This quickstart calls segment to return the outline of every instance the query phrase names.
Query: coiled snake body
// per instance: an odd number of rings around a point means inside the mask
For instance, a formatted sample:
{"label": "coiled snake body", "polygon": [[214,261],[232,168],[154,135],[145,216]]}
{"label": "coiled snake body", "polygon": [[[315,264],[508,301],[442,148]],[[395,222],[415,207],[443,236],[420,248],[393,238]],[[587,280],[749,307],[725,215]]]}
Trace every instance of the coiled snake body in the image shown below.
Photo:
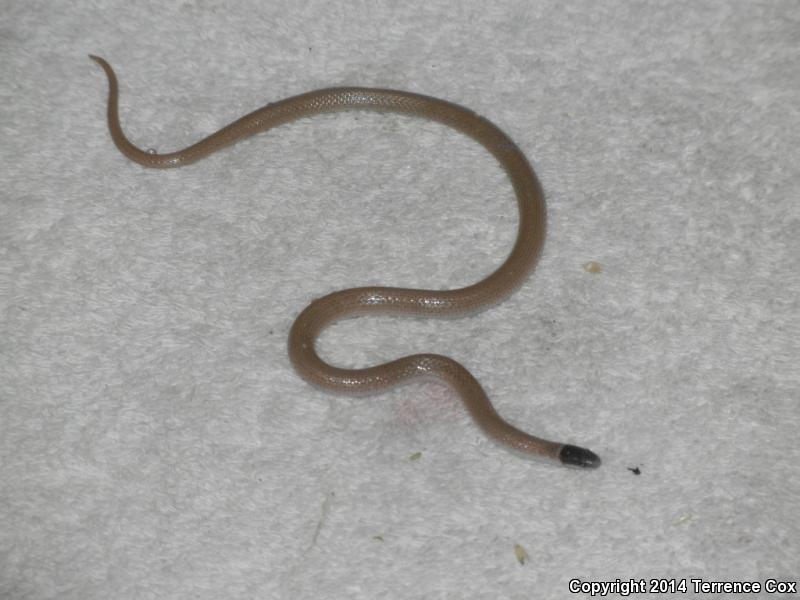
{"label": "coiled snake body", "polygon": [[459,363],[448,357],[435,354],[417,354],[360,370],[339,368],[322,361],[315,349],[315,341],[322,329],[336,320],[357,315],[396,314],[419,316],[458,316],[476,311],[500,301],[522,283],[534,266],[543,243],[545,232],[545,208],[541,188],[526,158],[514,142],[495,125],[466,108],[435,98],[403,91],[353,87],[330,88],[310,92],[272,103],[245,116],[185,149],[165,154],[146,152],[133,145],[122,132],[118,112],[118,83],[112,67],[101,57],[91,56],[105,71],[109,84],[107,115],[111,136],[118,149],[128,158],[146,167],[169,168],[189,164],[240,140],[288,122],[317,114],[355,109],[397,113],[429,119],[454,128],[479,142],[499,161],[511,180],[518,204],[519,214],[518,234],[511,253],[499,268],[483,280],[461,289],[440,291],[382,287],[365,287],[338,291],[313,301],[296,319],[290,331],[288,349],[293,366],[304,379],[324,389],[354,393],[380,392],[400,383],[419,377],[435,377],[449,384],[459,396],[475,421],[490,438],[518,452],[557,460],[567,465],[589,468],[598,467],[601,459],[587,449],[534,437],[512,426],[500,417],[477,380]]}

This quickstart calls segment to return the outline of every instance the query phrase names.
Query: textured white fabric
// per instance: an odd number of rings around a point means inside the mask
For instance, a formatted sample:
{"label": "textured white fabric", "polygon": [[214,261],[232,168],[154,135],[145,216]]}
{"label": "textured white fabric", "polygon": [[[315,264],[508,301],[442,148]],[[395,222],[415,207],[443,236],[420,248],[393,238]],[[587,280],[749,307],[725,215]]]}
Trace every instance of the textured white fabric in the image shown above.
{"label": "textured white fabric", "polygon": [[[119,1],[84,3],[3,2],[0,89],[0,597],[12,599],[197,598],[568,598],[568,582],[659,577],[721,580],[799,577],[800,533],[798,322],[800,83],[797,1],[354,3],[276,1],[141,3]],[[445,127],[396,116],[348,113],[306,120],[266,133],[186,169],[150,172],[124,159],[112,145],[105,124],[106,80],[87,53],[106,57],[121,75],[123,125],[136,144],[166,150],[182,147],[268,101],[330,85],[382,86],[421,92],[464,104],[502,127],[527,152],[547,192],[549,219],[545,253],[534,276],[509,301],[476,317],[447,321],[360,319],[336,325],[322,339],[323,356],[341,365],[365,365],[415,351],[446,352],[474,371],[506,418],[534,434],[587,446],[604,458],[602,469],[586,473],[523,460],[485,441],[448,389],[435,383],[412,385],[376,398],[341,399],[311,388],[293,373],[285,352],[291,321],[312,298],[343,287],[371,284],[449,287],[473,283],[499,265],[511,245],[516,222],[510,185],[482,148]],[[514,555],[517,543],[530,557],[522,566]],[[602,265],[600,274],[582,268],[590,260]]]}

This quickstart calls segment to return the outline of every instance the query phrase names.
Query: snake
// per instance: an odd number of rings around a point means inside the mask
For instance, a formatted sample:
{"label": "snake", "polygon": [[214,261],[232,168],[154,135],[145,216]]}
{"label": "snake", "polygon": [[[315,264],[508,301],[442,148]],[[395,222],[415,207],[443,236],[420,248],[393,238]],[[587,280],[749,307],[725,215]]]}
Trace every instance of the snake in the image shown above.
{"label": "snake", "polygon": [[465,107],[437,98],[407,91],[364,87],[332,87],[308,92],[270,103],[242,117],[184,149],[166,153],[140,149],[129,140],[121,127],[118,104],[119,84],[112,66],[100,56],[89,56],[102,67],[108,81],[107,122],[113,143],[125,157],[147,168],[172,168],[188,165],[239,141],[283,124],[319,114],[358,110],[397,114],[427,119],[455,129],[483,146],[499,163],[511,181],[518,208],[517,239],[502,265],[480,281],[459,289],[435,290],[372,286],[335,291],[312,301],[295,319],[288,335],[288,354],[294,369],[307,382],[326,391],[357,395],[377,394],[413,380],[432,378],[444,383],[456,393],[479,428],[494,442],[524,457],[547,459],[568,466],[589,469],[599,467],[601,459],[586,448],[536,437],[512,425],[500,416],[478,380],[460,363],[447,356],[431,353],[414,354],[365,368],[343,368],[324,362],[317,353],[316,341],[324,328],[342,319],[368,315],[383,315],[425,317],[456,317],[468,315],[497,304],[522,285],[534,269],[541,253],[546,231],[546,209],[542,188],[524,153],[499,127]]}

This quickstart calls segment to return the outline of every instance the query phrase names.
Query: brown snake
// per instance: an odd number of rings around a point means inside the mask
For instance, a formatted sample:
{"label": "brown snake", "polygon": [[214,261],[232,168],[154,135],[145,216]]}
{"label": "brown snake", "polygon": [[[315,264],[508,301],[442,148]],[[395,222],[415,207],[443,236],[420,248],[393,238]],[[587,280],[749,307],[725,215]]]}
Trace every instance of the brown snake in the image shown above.
{"label": "brown snake", "polygon": [[321,89],[271,103],[241,118],[185,149],[165,154],[144,151],[133,145],[122,132],[118,111],[118,83],[112,67],[101,57],[91,56],[105,71],[109,84],[107,115],[110,134],[118,149],[128,158],[146,167],[169,168],[189,164],[235,142],[285,123],[313,115],[354,109],[397,113],[433,120],[458,130],[481,144],[498,160],[510,179],[518,202],[519,218],[517,238],[510,254],[499,268],[483,280],[463,288],[443,291],[381,287],[362,287],[335,292],[313,301],[296,319],[289,334],[288,351],[294,367],[305,380],[326,390],[356,394],[381,392],[403,382],[422,377],[434,377],[454,388],[475,421],[490,438],[511,449],[527,455],[554,459],[571,466],[593,468],[600,465],[600,458],[588,449],[534,437],[512,426],[499,416],[481,386],[465,367],[451,358],[435,354],[416,354],[367,368],[345,369],[329,365],[320,358],[315,349],[315,341],[322,330],[336,320],[362,315],[457,316],[477,311],[501,301],[523,282],[535,265],[544,240],[546,213],[541,188],[525,156],[512,140],[492,123],[464,107],[435,98],[403,91],[354,87]]}

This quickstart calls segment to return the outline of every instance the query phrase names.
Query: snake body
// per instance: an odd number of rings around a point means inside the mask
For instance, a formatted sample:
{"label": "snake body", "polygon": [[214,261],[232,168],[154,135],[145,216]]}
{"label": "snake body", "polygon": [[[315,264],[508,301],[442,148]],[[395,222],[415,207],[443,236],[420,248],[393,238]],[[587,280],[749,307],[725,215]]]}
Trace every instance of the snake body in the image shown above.
{"label": "snake body", "polygon": [[293,366],[304,379],[326,390],[358,394],[381,392],[403,382],[422,377],[433,377],[445,382],[454,389],[475,421],[490,438],[511,449],[524,454],[556,460],[567,465],[588,468],[598,467],[601,459],[587,449],[535,437],[516,428],[501,418],[479,383],[466,368],[451,358],[436,354],[415,354],[372,367],[357,369],[340,368],[324,362],[315,351],[315,341],[322,330],[336,320],[361,315],[458,316],[478,311],[503,299],[522,283],[534,267],[543,244],[546,218],[544,199],[539,183],[525,156],[513,141],[495,125],[464,107],[436,98],[403,91],[355,87],[328,88],[306,93],[269,104],[244,116],[191,146],[175,152],[160,154],[141,150],[130,142],[121,128],[118,111],[118,82],[112,67],[102,57],[90,56],[104,69],[109,85],[107,112],[108,125],[113,142],[126,157],[146,167],[155,168],[179,167],[196,161],[240,140],[288,122],[318,114],[350,110],[363,110],[398,113],[433,120],[458,130],[481,144],[497,159],[511,180],[518,204],[519,220],[516,242],[505,262],[485,279],[463,288],[443,291],[382,287],[364,287],[338,291],[315,300],[300,313],[289,332],[288,349]]}

